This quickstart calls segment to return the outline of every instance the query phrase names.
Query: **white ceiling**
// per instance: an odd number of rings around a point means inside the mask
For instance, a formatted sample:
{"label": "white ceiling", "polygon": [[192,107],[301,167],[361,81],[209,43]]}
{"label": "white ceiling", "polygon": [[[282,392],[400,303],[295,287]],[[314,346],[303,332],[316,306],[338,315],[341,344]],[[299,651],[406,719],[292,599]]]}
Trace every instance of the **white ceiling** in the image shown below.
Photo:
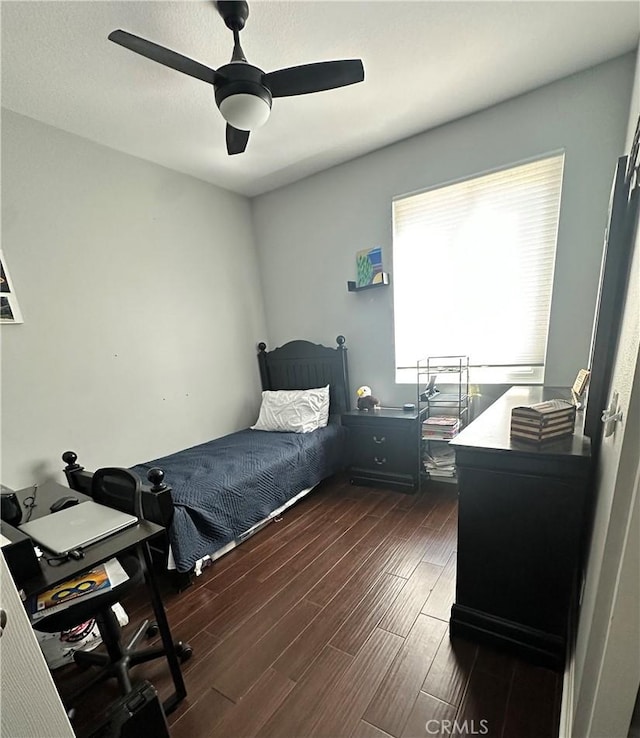
{"label": "white ceiling", "polygon": [[247,25],[240,38],[248,60],[266,71],[326,59],[363,58],[366,82],[332,91],[275,100],[270,121],[251,136],[246,154],[228,157],[225,146],[224,125],[209,85],[159,65],[106,40],[109,33],[118,28],[142,36],[215,68],[229,61],[233,38],[210,1],[12,2],[2,1],[2,106],[100,143],[246,195],[253,196],[496,103],[635,48],[640,30],[640,4],[634,2],[557,1],[510,2],[380,1],[275,2],[252,0]]}

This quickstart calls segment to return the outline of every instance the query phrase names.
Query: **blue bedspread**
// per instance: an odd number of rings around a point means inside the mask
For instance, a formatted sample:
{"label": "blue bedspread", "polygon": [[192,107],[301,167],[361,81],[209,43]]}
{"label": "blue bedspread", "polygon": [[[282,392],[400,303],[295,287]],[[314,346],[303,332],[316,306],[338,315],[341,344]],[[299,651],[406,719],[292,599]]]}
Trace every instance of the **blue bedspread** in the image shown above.
{"label": "blue bedspread", "polygon": [[144,480],[149,469],[159,466],[165,473],[165,481],[171,485],[175,512],[169,532],[173,553],[178,571],[189,571],[198,559],[217,550],[233,540],[303,490],[312,486],[346,466],[346,441],[344,427],[330,423],[327,427],[303,434],[245,430],[133,467]]}

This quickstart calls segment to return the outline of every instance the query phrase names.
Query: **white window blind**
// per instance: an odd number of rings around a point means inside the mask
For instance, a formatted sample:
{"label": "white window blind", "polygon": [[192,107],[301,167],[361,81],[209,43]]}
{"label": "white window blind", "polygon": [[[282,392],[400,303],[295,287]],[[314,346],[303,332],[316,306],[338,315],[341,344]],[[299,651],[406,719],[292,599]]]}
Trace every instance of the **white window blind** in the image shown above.
{"label": "white window blind", "polygon": [[558,226],[564,157],[563,153],[417,194],[393,200],[393,244],[396,375],[397,382],[414,382],[416,361],[428,356],[469,355],[472,383],[543,382]]}

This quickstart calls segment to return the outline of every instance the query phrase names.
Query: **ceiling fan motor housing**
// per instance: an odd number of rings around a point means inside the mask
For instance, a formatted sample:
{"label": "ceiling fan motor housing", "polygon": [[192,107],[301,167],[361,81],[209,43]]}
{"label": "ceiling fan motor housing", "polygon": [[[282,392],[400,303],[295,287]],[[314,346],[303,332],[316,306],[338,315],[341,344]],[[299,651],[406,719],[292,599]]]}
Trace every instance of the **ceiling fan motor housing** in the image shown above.
{"label": "ceiling fan motor housing", "polygon": [[248,3],[244,0],[217,0],[215,4],[219,13],[223,19],[227,27],[232,30],[242,30],[244,27],[249,14]]}
{"label": "ceiling fan motor housing", "polygon": [[[218,107],[227,121],[233,126],[242,130],[252,130],[259,127],[268,119],[272,104],[272,96],[270,91],[262,82],[264,74],[262,70],[245,62],[232,62],[218,69],[218,74],[215,84],[215,99]],[[250,120],[246,120],[243,114],[246,109],[246,105],[238,105],[238,113],[240,117],[233,121],[235,104],[229,99],[235,96],[251,96],[257,99],[252,106],[252,111],[249,115]]]}

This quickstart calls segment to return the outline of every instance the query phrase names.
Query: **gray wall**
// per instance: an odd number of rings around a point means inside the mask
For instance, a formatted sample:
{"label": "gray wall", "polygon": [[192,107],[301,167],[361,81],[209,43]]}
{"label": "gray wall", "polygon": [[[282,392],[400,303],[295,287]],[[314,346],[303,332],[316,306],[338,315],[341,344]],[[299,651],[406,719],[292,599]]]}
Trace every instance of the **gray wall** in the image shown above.
{"label": "gray wall", "polygon": [[[276,344],[303,335],[326,343],[342,332],[348,339],[352,388],[367,383],[384,404],[395,404],[415,397],[412,388],[395,384],[393,340],[393,267],[391,261],[391,201],[394,196],[468,176],[562,148],[567,152],[548,348],[546,382],[551,385],[571,385],[578,369],[587,363],[610,185],[616,158],[623,150],[635,55],[629,54],[450,124],[406,140],[254,199],[253,211],[270,334]],[[381,245],[385,270],[391,271],[391,287],[347,294],[346,281],[355,278],[355,251]],[[455,286],[455,275],[443,275],[428,260],[415,266],[424,273],[425,312],[416,316],[416,331],[428,331],[427,308],[429,279],[447,279]],[[363,127],[377,122],[362,121]]]}
{"label": "gray wall", "polygon": [[[354,278],[355,251],[377,245],[384,247],[385,267],[391,272],[391,198],[395,195],[480,172],[560,148],[566,149],[566,168],[548,356],[547,382],[566,385],[586,362],[613,161],[622,149],[634,59],[628,55],[456,122],[386,148],[256,199],[251,208],[244,198],[3,110],[2,121],[2,243],[25,319],[24,325],[2,325],[2,482],[19,488],[57,472],[59,452],[74,447],[87,467],[140,462],[247,425],[254,417],[259,391],[255,354],[256,341],[267,338],[263,313],[266,305],[271,347],[301,336],[331,345],[339,332],[347,335],[353,388],[367,382],[386,405],[413,398],[412,388],[394,385],[392,287],[347,294],[346,281]],[[424,263],[425,291],[438,269]],[[416,330],[428,330],[425,315],[416,316]],[[260,251],[256,259],[250,213]]]}
{"label": "gray wall", "polygon": [[1,326],[2,363],[2,483],[18,488],[42,480],[63,467],[58,455],[71,447],[88,468],[142,462],[246,426],[254,418],[260,395],[255,345],[266,338],[263,305],[247,199],[5,110],[2,115],[2,242],[25,324]]}

